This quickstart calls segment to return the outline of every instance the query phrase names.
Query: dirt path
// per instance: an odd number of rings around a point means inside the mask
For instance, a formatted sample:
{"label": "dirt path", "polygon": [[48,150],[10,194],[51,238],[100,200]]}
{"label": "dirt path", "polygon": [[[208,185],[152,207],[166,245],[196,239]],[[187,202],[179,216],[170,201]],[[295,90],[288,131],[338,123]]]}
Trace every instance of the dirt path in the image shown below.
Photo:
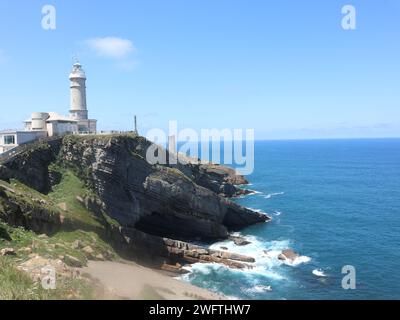
{"label": "dirt path", "polygon": [[207,299],[223,299],[223,297],[192,285],[175,279],[159,272],[139,265],[131,262],[123,263],[108,261],[89,261],[88,265],[83,271],[99,281],[99,282],[116,296],[127,299],[174,299],[178,300]]}

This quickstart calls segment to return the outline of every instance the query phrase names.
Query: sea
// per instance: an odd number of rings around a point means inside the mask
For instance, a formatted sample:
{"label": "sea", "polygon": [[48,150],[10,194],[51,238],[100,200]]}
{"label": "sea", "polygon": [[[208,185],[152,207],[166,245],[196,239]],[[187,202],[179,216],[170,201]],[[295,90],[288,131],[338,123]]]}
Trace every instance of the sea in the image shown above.
{"label": "sea", "polygon": [[[273,221],[251,226],[237,233],[252,242],[245,246],[237,246],[230,241],[208,244],[210,248],[219,249],[226,247],[231,251],[254,257],[256,261],[251,269],[239,270],[216,264],[195,264],[188,268],[190,272],[179,279],[221,294],[233,299],[300,299],[304,300],[335,299],[400,299],[400,139],[370,139],[344,140],[255,141],[255,168],[253,173],[247,177],[250,182],[245,188],[253,190],[252,194],[233,200],[241,205],[268,214]],[[288,247],[300,254],[293,262],[285,262],[278,259],[278,255]]]}

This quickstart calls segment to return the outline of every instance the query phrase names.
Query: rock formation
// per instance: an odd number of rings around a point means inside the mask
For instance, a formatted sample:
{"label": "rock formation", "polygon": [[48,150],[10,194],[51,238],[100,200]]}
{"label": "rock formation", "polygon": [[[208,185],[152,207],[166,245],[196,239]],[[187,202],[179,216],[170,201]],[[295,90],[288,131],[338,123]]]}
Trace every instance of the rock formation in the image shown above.
{"label": "rock formation", "polygon": [[[230,230],[237,230],[252,224],[268,221],[268,216],[245,208],[229,200],[230,197],[246,192],[234,185],[247,183],[244,177],[236,175],[234,170],[218,165],[182,161],[175,165],[150,165],[145,158],[147,149],[152,143],[143,138],[126,135],[112,135],[110,136],[67,136],[51,143],[40,143],[0,167],[0,180],[16,179],[28,186],[44,194],[48,193],[60,179],[59,174],[52,169],[51,164],[55,163],[74,172],[83,181],[91,192],[79,197],[80,201],[92,212],[100,217],[105,215],[116,221],[119,227],[110,226],[112,235],[121,245],[133,251],[144,252],[187,262],[205,261],[223,263],[233,267],[243,268],[252,259],[219,251],[214,251],[191,245],[183,241],[198,240],[215,240],[228,238]],[[47,232],[59,227],[63,219],[44,204],[36,206],[34,201],[18,201],[3,192],[0,187],[0,218],[14,225],[23,225],[37,232]]]}

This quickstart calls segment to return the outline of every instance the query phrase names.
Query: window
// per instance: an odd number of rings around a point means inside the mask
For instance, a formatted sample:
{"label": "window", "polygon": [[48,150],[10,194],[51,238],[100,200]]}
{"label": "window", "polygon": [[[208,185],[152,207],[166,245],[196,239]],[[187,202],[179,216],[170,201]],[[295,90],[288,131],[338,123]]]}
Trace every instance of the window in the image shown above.
{"label": "window", "polygon": [[4,144],[6,145],[15,144],[15,136],[13,135],[7,135],[5,136],[4,137]]}

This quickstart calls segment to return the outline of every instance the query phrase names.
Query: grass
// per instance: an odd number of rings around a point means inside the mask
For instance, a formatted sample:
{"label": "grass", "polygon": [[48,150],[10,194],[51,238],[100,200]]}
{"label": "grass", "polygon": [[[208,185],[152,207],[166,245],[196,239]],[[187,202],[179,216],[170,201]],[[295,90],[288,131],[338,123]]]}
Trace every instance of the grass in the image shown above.
{"label": "grass", "polygon": [[0,257],[0,300],[50,300],[71,298],[90,299],[93,297],[94,293],[89,282],[83,279],[65,279],[57,278],[56,285],[56,289],[52,290],[47,290],[42,287],[40,283],[32,281],[26,273],[18,269],[14,260],[7,257]]}
{"label": "grass", "polygon": [[[61,259],[67,264],[69,263],[65,256],[71,256],[78,260],[82,265],[86,265],[88,259],[101,255],[108,260],[118,260],[119,256],[105,240],[106,229],[100,221],[104,221],[117,226],[117,222],[106,216],[98,218],[81,204],[77,197],[87,195],[91,192],[79,178],[70,170],[51,165],[51,170],[58,171],[61,175],[60,183],[53,187],[53,191],[46,195],[36,191],[16,180],[11,180],[10,183],[0,180],[0,190],[4,191],[8,197],[17,203],[23,203],[32,209],[35,205],[47,209],[52,213],[63,216],[64,222],[58,232],[50,236],[40,236],[22,227],[13,227],[0,221],[0,249],[7,248],[13,248],[16,254],[15,256],[0,257],[0,299],[68,299],[72,298],[87,299],[93,299],[95,285],[89,280],[82,278],[57,278],[57,290],[44,290],[41,285],[32,281],[26,273],[18,270],[17,266],[30,259],[32,254],[36,254],[46,259],[56,260]],[[6,208],[7,198],[0,197],[0,212]],[[82,249],[89,245],[94,253],[85,253]]]}
{"label": "grass", "polygon": [[[95,215],[94,215],[81,204],[76,197],[81,197],[89,192],[85,185],[71,170],[59,169],[62,175],[60,183],[53,187],[53,191],[46,195],[32,189],[15,179],[11,179],[10,183],[0,180],[0,186],[3,186],[8,196],[27,203],[32,206],[38,206],[46,208],[50,212],[61,215],[66,221],[65,226],[70,225],[74,228],[104,232],[104,227]],[[0,204],[1,206],[1,197]]]}
{"label": "grass", "polygon": [[124,133],[116,133],[100,134],[92,135],[94,134],[82,135],[73,135],[75,134],[68,135],[64,137],[64,142],[68,143],[69,142],[73,143],[82,141],[86,141],[90,142],[94,140],[103,141],[105,141],[114,138],[122,138],[141,139],[145,139],[142,137],[137,135],[133,132],[126,132]]}
{"label": "grass", "polygon": [[43,299],[47,298],[47,293],[43,291],[40,287],[34,284],[27,274],[17,269],[15,265],[11,259],[3,257],[0,257],[0,284],[1,288],[0,293],[0,300],[22,300]]}
{"label": "grass", "polygon": [[[43,237],[21,227],[15,228],[0,221],[0,229],[9,236],[10,240],[0,237],[0,249],[7,248],[13,248],[17,255],[12,256],[0,257],[0,300],[7,299],[39,300],[44,299],[69,299],[70,297],[82,299],[91,299],[95,297],[94,286],[88,279],[82,278],[57,278],[57,286],[56,290],[46,290],[41,287],[40,283],[34,283],[25,272],[19,271],[16,267],[29,259],[31,254],[36,254],[46,259],[55,260],[63,260],[64,256],[69,255],[79,260],[84,265],[87,263],[88,257],[81,248],[89,246],[93,249],[93,256],[100,254],[112,260],[119,260],[118,256],[109,244],[103,241],[98,234],[81,230],[69,231],[61,231],[51,237]],[[77,239],[80,243],[79,247],[73,246]],[[68,265],[67,261],[64,262]]]}
{"label": "grass", "polygon": [[79,225],[85,225],[89,227],[102,229],[103,227],[99,221],[94,217],[92,213],[88,210],[78,201],[77,197],[81,197],[88,192],[84,184],[71,170],[65,169],[58,169],[62,175],[61,182],[57,185],[53,187],[53,191],[48,194],[48,198],[62,210],[62,214],[78,224]]}
{"label": "grass", "polygon": [[[118,256],[110,245],[106,242],[96,233],[82,230],[66,231],[61,231],[50,237],[41,237],[34,233],[21,227],[14,228],[0,221],[0,229],[3,229],[12,240],[8,240],[0,238],[0,249],[10,247],[18,252],[16,258],[18,263],[27,260],[31,253],[35,253],[47,259],[58,259],[65,255],[69,255],[75,257],[84,265],[86,264],[89,256],[82,251],[82,248],[89,246],[94,250],[92,256],[102,255],[106,258],[113,260],[117,260]],[[79,247],[75,247],[75,240],[79,240]],[[30,247],[28,252],[23,250]]]}

